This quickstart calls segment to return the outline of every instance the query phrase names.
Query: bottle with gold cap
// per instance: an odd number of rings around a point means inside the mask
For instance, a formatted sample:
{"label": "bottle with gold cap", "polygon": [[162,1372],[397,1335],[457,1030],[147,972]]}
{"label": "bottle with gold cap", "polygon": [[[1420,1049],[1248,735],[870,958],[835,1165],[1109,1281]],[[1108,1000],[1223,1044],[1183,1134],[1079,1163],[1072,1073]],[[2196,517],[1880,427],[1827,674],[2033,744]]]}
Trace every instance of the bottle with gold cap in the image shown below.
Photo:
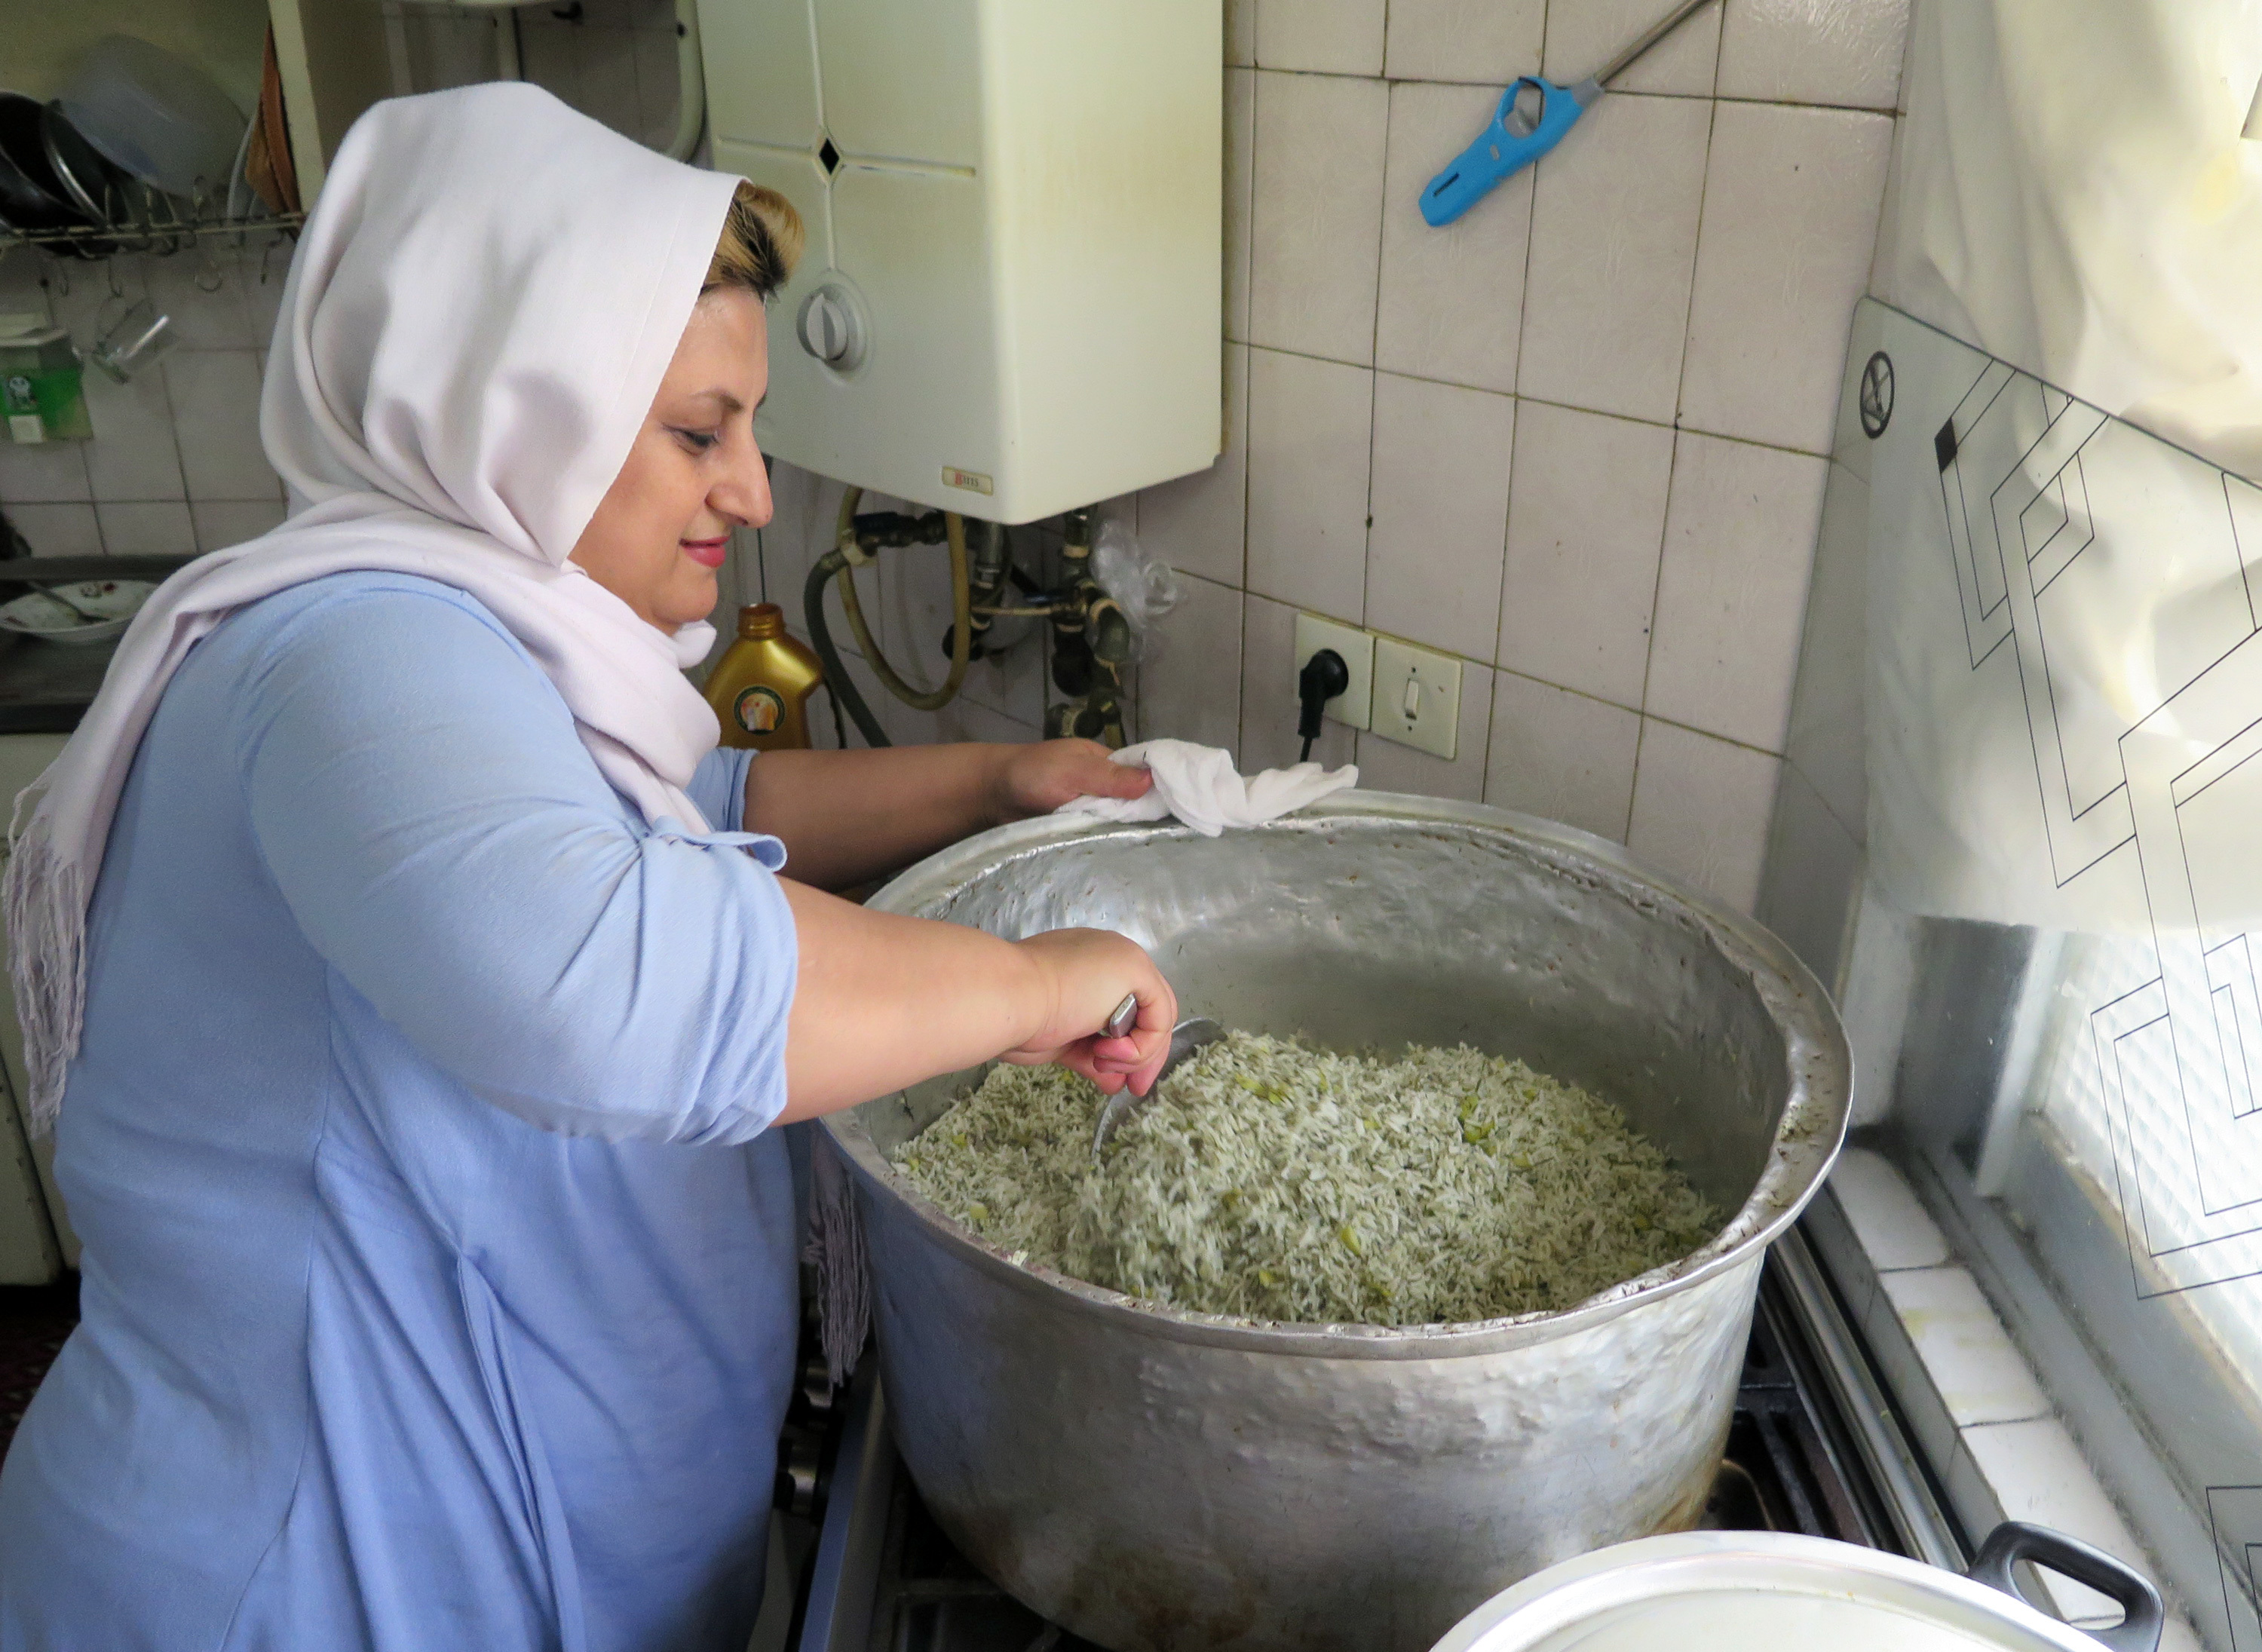
{"label": "bottle with gold cap", "polygon": [[722,725],[721,743],[726,747],[766,749],[807,749],[811,744],[807,714],[809,696],[824,682],[821,664],[813,652],[787,632],[782,610],[777,604],[763,603],[740,609],[737,639],[723,655],[705,684],[704,694]]}

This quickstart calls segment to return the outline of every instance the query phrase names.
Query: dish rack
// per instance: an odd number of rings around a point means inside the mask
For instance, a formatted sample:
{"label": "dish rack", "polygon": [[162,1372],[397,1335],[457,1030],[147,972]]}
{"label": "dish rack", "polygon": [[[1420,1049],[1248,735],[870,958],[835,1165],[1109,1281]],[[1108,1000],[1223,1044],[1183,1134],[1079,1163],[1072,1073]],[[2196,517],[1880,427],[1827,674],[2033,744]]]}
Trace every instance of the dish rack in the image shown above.
{"label": "dish rack", "polygon": [[0,224],[0,253],[18,243],[55,255],[86,248],[85,256],[96,258],[145,253],[164,256],[188,250],[202,238],[235,236],[234,248],[247,246],[253,235],[273,233],[294,237],[306,219],[304,213],[232,214],[148,190],[137,191],[136,206],[141,209],[130,222],[27,231]]}

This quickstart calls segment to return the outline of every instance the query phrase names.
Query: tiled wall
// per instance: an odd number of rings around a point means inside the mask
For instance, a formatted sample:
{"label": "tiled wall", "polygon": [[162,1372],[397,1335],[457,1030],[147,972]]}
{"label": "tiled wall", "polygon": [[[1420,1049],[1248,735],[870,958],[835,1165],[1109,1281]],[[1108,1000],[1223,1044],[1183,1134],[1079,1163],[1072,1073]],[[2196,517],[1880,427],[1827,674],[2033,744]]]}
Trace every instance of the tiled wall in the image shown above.
{"label": "tiled wall", "polygon": [[19,248],[0,254],[0,312],[46,314],[85,348],[123,302],[147,295],[172,321],[176,346],[126,385],[119,386],[90,366],[83,378],[96,437],[88,443],[0,444],[0,504],[37,554],[185,553],[218,549],[256,536],[283,519],[283,493],[257,439],[257,400],[264,354],[288,263],[288,242],[272,246],[121,257],[104,263],[51,260]]}
{"label": "tiled wall", "polygon": [[[1246,0],[1228,11],[1226,364],[1228,449],[1213,470],[1109,505],[1188,585],[1142,671],[1139,731],[1232,746],[1247,769],[1293,760],[1293,619],[1301,607],[1457,653],[1466,663],[1459,751],[1452,763],[1330,725],[1315,755],[1360,763],[1364,784],[1491,801],[1586,826],[1747,907],[1755,896],[1786,725],[1848,321],[1866,283],[1889,156],[1906,14],[1905,0],[1733,0],[1696,18],[1587,114],[1561,148],[1444,231],[1428,228],[1415,208],[1421,187],[1482,127],[1503,83],[1536,65],[1561,80],[1588,72],[1661,9],[1652,0]],[[780,519],[762,538],[768,593],[797,614],[800,571],[829,535],[839,490],[779,467]],[[885,603],[932,667],[941,627],[934,555],[882,574]],[[1040,673],[991,667],[959,729],[1041,717]]]}
{"label": "tiled wall", "polygon": [[[1599,832],[1744,905],[1754,898],[1781,757],[1848,321],[1869,265],[1897,96],[1907,0],[1732,0],[1693,20],[1590,112],[1560,148],[1444,231],[1420,221],[1416,196],[1487,120],[1502,84],[1538,63],[1557,79],[1584,74],[1650,19],[1653,0],[1238,0],[1228,7],[1227,451],[1212,470],[1106,506],[1187,577],[1140,671],[1136,730],[1229,746],[1250,768],[1293,759],[1293,614],[1305,607],[1450,650],[1466,660],[1459,757],[1450,763],[1331,725],[1315,755],[1360,763],[1367,783],[1524,807]],[[121,262],[124,282],[158,282],[191,321],[182,349],[128,390],[92,383],[98,438],[80,455],[0,448],[0,498],[41,551],[210,547],[263,526],[278,504],[255,439],[258,356],[278,283],[241,271],[213,296],[195,292],[191,259]],[[545,6],[519,12],[525,70],[602,119],[657,142],[674,124],[669,0],[586,0],[578,23]],[[976,667],[960,706],[921,715],[874,695],[897,738],[1029,737],[1046,694],[1039,640]],[[832,534],[838,487],[779,466],[779,518],[733,577],[731,596],[768,594],[798,618],[801,576]],[[947,617],[940,553],[892,553],[869,590],[890,653],[935,670]],[[492,75],[493,21],[401,0],[395,47],[420,89]],[[0,261],[0,307],[20,309],[28,256]],[[55,311],[82,318],[101,295],[90,269]]]}

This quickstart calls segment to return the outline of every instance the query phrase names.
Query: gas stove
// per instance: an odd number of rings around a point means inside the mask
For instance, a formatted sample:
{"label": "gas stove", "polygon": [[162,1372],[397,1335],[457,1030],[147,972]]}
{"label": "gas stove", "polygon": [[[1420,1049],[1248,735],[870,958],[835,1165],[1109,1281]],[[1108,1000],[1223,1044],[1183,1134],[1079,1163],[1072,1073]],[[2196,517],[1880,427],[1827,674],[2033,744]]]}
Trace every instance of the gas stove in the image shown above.
{"label": "gas stove", "polygon": [[[1091,1644],[1048,1622],[996,1587],[958,1552],[928,1512],[889,1439],[875,1361],[867,1359],[846,1392],[833,1396],[812,1372],[797,1403],[781,1472],[781,1539],[772,1568],[773,1586],[789,1585],[792,1605],[770,1601],[751,1652],[1091,1652]],[[1962,1569],[1967,1545],[1885,1396],[1837,1299],[1800,1234],[1793,1231],[1769,1253],[1728,1439],[1702,1524],[1714,1529],[1798,1532],[1889,1550]]]}

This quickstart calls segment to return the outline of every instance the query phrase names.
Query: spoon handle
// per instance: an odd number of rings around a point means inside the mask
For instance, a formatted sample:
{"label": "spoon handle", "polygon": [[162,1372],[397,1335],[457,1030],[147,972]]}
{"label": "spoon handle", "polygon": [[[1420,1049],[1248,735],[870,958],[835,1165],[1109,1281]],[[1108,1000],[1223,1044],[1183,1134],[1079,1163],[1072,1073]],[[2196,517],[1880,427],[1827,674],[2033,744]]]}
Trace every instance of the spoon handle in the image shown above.
{"label": "spoon handle", "polygon": [[1126,1035],[1135,1023],[1140,1004],[1135,993],[1131,993],[1118,1006],[1100,1029],[1101,1035],[1110,1038],[1120,1038]]}

